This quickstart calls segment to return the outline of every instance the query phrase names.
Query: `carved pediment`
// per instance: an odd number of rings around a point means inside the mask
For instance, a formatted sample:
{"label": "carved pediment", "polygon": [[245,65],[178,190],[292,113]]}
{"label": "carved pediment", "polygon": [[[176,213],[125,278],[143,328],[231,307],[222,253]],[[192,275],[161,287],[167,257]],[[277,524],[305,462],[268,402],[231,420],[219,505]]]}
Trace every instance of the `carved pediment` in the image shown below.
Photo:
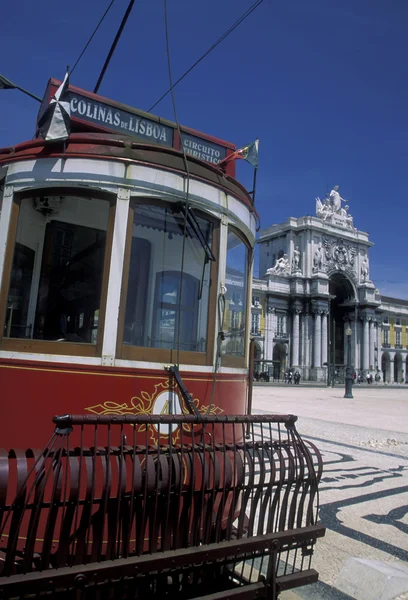
{"label": "carved pediment", "polygon": [[332,240],[334,239],[323,238],[323,242],[325,255],[325,260],[328,274],[335,271],[342,271],[348,274],[354,279],[356,279],[356,260],[357,250],[355,246],[348,244],[340,238]]}

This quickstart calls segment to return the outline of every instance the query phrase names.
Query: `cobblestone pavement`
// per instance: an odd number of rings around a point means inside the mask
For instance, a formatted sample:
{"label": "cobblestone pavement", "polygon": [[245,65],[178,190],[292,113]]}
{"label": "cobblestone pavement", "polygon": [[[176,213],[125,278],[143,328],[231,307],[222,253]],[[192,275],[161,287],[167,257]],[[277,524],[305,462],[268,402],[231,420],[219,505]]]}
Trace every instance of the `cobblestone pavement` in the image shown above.
{"label": "cobblestone pavement", "polygon": [[[359,388],[353,391],[355,398],[348,400],[343,398],[344,391],[336,388],[296,388],[255,386],[252,411],[266,413],[292,413],[299,416],[297,428],[304,438],[313,441],[322,452],[325,464],[320,489],[320,517],[327,529],[326,538],[318,541],[313,565],[320,573],[320,583],[295,591],[301,598],[317,600],[343,600],[350,598],[334,588],[336,580],[347,559],[352,556],[393,564],[408,565],[408,389]],[[398,596],[399,600],[408,599],[408,579],[405,593]]]}

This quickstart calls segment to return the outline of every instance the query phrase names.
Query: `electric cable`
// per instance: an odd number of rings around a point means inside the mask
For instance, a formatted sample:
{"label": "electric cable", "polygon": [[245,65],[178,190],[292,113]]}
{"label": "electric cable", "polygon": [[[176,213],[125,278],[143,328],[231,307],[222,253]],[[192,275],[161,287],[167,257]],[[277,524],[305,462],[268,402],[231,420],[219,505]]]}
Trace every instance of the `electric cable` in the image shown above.
{"label": "electric cable", "polygon": [[111,1],[104,13],[88,41],[84,47],[73,67],[70,72],[71,76],[73,72],[92,41],[102,23],[110,10],[115,1],[116,0],[111,0]]}
{"label": "electric cable", "polygon": [[173,85],[149,108],[148,112],[151,112],[174,88],[176,86],[205,58],[223,41],[255,10],[262,4],[263,0],[256,0],[239,18],[217,41],[212,44],[202,56],[193,63]]}
{"label": "electric cable", "polygon": [[129,4],[126,11],[124,15],[108,54],[100,74],[94,90],[95,95],[97,93],[101,84],[114,52],[122,34],[124,28],[127,22],[129,16],[133,7],[135,0],[130,0]]}

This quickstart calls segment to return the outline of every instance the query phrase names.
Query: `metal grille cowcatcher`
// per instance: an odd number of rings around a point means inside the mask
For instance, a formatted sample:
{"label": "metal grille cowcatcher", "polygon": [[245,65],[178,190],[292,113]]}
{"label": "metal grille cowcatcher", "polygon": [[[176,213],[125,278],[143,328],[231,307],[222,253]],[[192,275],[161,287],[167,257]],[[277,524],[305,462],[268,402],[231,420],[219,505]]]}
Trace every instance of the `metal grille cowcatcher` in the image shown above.
{"label": "metal grille cowcatcher", "polygon": [[204,416],[183,415],[141,416],[67,416],[54,418],[56,429],[45,449],[2,451],[0,458],[0,598],[29,597],[94,598],[159,598],[176,596],[182,598],[233,598],[277,597],[280,591],[317,580],[317,573],[310,567],[315,539],[324,535],[324,528],[318,524],[318,484],[322,471],[322,459],[315,445],[302,440],[295,428],[294,415]]}

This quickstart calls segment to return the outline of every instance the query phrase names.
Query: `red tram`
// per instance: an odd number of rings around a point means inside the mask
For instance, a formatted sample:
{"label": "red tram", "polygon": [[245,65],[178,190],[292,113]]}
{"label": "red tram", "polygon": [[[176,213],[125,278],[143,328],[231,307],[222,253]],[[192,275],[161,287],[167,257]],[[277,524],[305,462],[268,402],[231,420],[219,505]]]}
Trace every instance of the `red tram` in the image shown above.
{"label": "red tram", "polygon": [[[185,410],[180,392],[166,366],[176,364],[198,411],[207,414],[245,414],[248,382],[248,318],[250,306],[252,256],[255,239],[256,215],[250,194],[234,179],[234,160],[227,163],[225,174],[215,165],[234,151],[234,145],[186,128],[71,86],[69,92],[73,130],[67,142],[50,143],[38,138],[0,151],[1,214],[0,223],[0,437],[2,447],[26,447],[41,444],[46,438],[53,414],[123,415],[181,413]],[[39,117],[60,83],[50,79]]]}
{"label": "red tram", "polygon": [[[317,580],[317,572],[310,568],[314,544],[325,532],[318,522],[318,484],[323,469],[319,451],[298,436],[293,415],[249,415],[249,322],[253,254],[257,217],[250,194],[236,181],[232,159],[222,171],[216,164],[234,153],[234,145],[72,87],[68,91],[73,128],[68,140],[50,143],[39,138],[0,151],[0,447],[0,497],[0,594],[6,598],[45,597],[62,598],[186,598],[277,598],[282,590]],[[39,117],[60,83],[50,80]],[[56,429],[49,439],[53,415]]]}

